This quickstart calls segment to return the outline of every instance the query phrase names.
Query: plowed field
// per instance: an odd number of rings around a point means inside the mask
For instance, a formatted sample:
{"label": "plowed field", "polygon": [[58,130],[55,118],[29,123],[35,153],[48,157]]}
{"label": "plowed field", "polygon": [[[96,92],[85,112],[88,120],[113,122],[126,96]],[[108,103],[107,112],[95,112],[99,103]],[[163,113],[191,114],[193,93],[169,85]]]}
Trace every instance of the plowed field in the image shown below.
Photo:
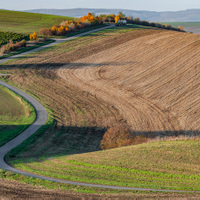
{"label": "plowed field", "polygon": [[[99,150],[99,145],[106,127],[121,123],[127,123],[134,132],[166,135],[190,132],[198,133],[199,127],[198,123],[199,117],[199,66],[200,36],[169,31],[147,30],[137,30],[125,32],[120,29],[111,29],[104,32],[94,34],[61,44],[49,49],[7,62],[0,66],[3,71],[14,74],[9,77],[8,81],[33,94],[39,99],[41,103],[51,110],[55,123],[41,135],[35,137],[32,143],[27,143],[26,151],[19,147],[20,151],[7,158],[8,162],[21,169],[51,176],[56,167],[56,177],[74,180],[72,176],[61,170],[61,163],[65,162],[69,155],[75,155]],[[162,156],[155,157],[151,171],[157,171],[156,166]],[[143,163],[142,158],[148,158],[144,150],[138,162]],[[171,170],[171,165],[166,165],[166,173]],[[90,178],[89,182],[93,181],[94,177],[89,171]],[[75,175],[79,178],[82,174],[78,171]],[[184,160],[184,163],[192,164],[190,160]],[[170,163],[174,163],[173,158],[170,154]],[[150,182],[143,180],[148,188]],[[118,159],[124,155],[117,153]],[[177,167],[173,173],[179,174]],[[133,160],[130,155],[126,161]],[[184,159],[184,153],[179,157]],[[190,176],[196,170],[189,172]],[[122,161],[118,165],[125,165]],[[159,187],[163,187],[159,182]],[[58,163],[56,158],[60,159]],[[191,158],[197,162],[195,158]]]}
{"label": "plowed field", "polygon": [[163,134],[170,134],[165,131],[198,131],[200,127],[200,114],[199,110],[200,106],[200,58],[200,36],[174,32],[158,32],[157,34],[149,35],[135,39],[77,61],[59,70],[58,74],[68,82],[79,88],[92,94],[115,106],[120,112],[123,117],[134,131],[151,132],[157,132]]}

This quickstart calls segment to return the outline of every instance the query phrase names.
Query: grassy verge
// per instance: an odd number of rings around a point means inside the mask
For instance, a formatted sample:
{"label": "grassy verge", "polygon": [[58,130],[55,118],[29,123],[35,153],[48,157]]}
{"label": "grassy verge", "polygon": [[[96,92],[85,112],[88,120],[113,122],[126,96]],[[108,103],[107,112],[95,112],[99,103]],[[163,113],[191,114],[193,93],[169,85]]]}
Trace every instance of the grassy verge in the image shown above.
{"label": "grassy verge", "polygon": [[49,41],[39,44],[37,44],[33,46],[28,46],[20,49],[13,52],[11,52],[2,56],[0,56],[0,59],[4,59],[18,54],[23,53],[27,51],[29,51],[33,49],[35,49],[42,46],[49,44],[54,42],[54,40],[47,40]]}
{"label": "grassy verge", "polygon": [[0,146],[4,145],[6,143],[18,135],[29,126],[29,125],[33,123],[36,117],[35,111],[31,104],[28,102],[23,98],[10,90],[1,86],[0,87],[0,95],[1,93],[0,102],[1,102],[0,107],[0,114],[1,112],[0,121]]}

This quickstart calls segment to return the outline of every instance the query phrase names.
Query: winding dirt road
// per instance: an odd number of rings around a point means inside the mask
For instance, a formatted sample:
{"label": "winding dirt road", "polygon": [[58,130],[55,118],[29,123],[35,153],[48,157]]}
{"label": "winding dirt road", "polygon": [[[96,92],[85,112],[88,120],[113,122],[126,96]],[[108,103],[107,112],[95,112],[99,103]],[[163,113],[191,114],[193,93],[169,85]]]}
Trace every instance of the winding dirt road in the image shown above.
{"label": "winding dirt road", "polygon": [[[172,48],[169,44],[169,59],[163,58],[159,65],[159,58],[163,56],[158,54],[156,60],[146,49],[145,45],[139,46],[144,41],[144,37],[118,46],[105,52],[101,52],[85,59],[79,60],[76,67],[69,65],[59,70],[58,72],[61,77],[84,90],[96,95],[104,100],[112,103],[118,108],[131,127],[136,130],[150,131],[161,130],[171,130],[183,128],[178,121],[169,119],[174,118],[170,112],[166,113],[164,108],[155,103],[155,101],[150,101],[148,97],[154,94],[148,93],[146,97],[139,92],[141,84],[138,79],[145,79],[150,70],[154,69],[151,73],[155,70],[162,70],[164,65],[170,62],[173,57],[174,52],[170,54],[171,49],[180,44],[175,38],[171,42],[175,44]],[[1,85],[10,89],[17,93],[29,101],[35,108],[37,115],[36,121],[27,129],[21,134],[0,148],[0,168],[27,176],[62,183],[85,186],[104,188],[126,190],[151,191],[166,192],[195,192],[193,191],[170,190],[158,189],[138,188],[103,185],[83,183],[63,180],[42,176],[22,171],[9,166],[4,160],[6,153],[17,146],[37,131],[47,120],[47,114],[44,107],[36,100],[27,94],[1,81],[0,82]],[[170,42],[170,34],[164,33],[159,36],[148,36],[145,37],[146,45],[161,43],[163,38],[169,38]],[[155,82],[155,87],[162,87],[167,80],[163,77],[154,76],[151,80],[147,79],[148,83],[142,82],[147,87]],[[157,51],[161,52],[166,50],[166,45],[165,49],[159,48],[159,45],[154,45],[152,52]],[[55,44],[54,43],[29,52],[23,53],[23,55],[40,50]],[[179,52],[184,53],[184,48],[178,48],[174,51]],[[132,82],[139,82],[137,87],[132,87]],[[189,40],[185,45],[185,47],[194,44]],[[66,39],[69,40],[89,33],[90,32]],[[138,67],[142,61],[144,64],[142,70]],[[149,59],[147,60],[143,60],[144,53]],[[56,43],[59,43],[66,40],[57,40]],[[105,27],[91,32],[93,32],[110,27]],[[133,57],[126,53],[132,52]],[[162,85],[159,81],[154,81],[162,79]],[[173,58],[177,60],[177,54]],[[190,57],[195,56],[193,52]],[[180,74],[183,69],[180,67]],[[137,48],[142,48],[140,52]],[[164,76],[169,76],[167,72]],[[200,193],[200,191],[195,191],[196,193]],[[126,73],[128,69],[130,73]],[[176,77],[172,77],[171,81]],[[163,65],[164,59],[166,61]],[[145,64],[147,67],[143,68]],[[135,70],[132,70],[133,66]]]}

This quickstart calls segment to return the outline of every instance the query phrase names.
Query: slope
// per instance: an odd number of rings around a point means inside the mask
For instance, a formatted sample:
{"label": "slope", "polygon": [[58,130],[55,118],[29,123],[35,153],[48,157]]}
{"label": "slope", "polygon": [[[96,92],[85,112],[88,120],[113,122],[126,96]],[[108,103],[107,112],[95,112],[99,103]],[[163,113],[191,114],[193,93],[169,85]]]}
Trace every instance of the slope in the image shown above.
{"label": "slope", "polygon": [[[114,105],[118,108],[123,116],[135,132],[139,131],[146,132],[163,132],[162,134],[167,135],[167,131],[199,131],[200,127],[199,123],[200,115],[198,111],[200,102],[199,89],[199,84],[200,78],[198,69],[200,62],[198,58],[200,54],[200,36],[173,32],[169,31],[147,36],[130,41],[108,50],[78,61],[59,70],[58,74],[68,82]],[[80,63],[84,63],[84,68]]]}
{"label": "slope", "polygon": [[[35,139],[29,146],[29,152],[22,152],[15,158],[14,164],[17,165],[23,161],[27,162],[19,168],[25,168],[30,165],[30,171],[34,170],[34,162],[49,159],[53,162],[53,156],[64,156],[67,160],[67,155],[80,153],[97,150],[97,146],[90,149],[91,145],[95,143],[95,137],[101,136],[98,128],[104,128],[111,124],[118,123],[125,119],[133,131],[142,132],[151,132],[158,131],[154,134],[159,134],[168,135],[180,130],[176,120],[170,120],[171,112],[167,109],[162,109],[156,106],[154,100],[151,96],[144,98],[150,91],[144,91],[145,81],[155,81],[163,73],[164,69],[159,71],[159,67],[155,68],[159,58],[163,61],[168,58],[167,53],[171,52],[171,58],[187,44],[198,42],[199,36],[163,31],[146,30],[130,31],[120,34],[115,28],[115,32],[100,33],[84,37],[29,56],[6,63],[2,67],[3,69],[12,72],[16,73],[8,79],[20,87],[25,88],[37,95],[46,106],[54,111],[54,116],[57,121],[54,127],[41,136]],[[182,42],[177,50],[174,46],[175,41],[177,44],[180,39]],[[165,73],[156,84],[156,87],[166,77]],[[33,166],[32,170],[28,159],[32,159]],[[64,80],[57,76],[57,70],[60,66],[59,74]],[[58,168],[62,168],[62,163],[56,162]],[[164,49],[159,49],[161,43]],[[154,71],[158,71],[154,78]],[[178,71],[174,70],[175,74],[179,72],[179,67]],[[137,77],[139,83],[135,84]],[[194,46],[196,52],[199,49]],[[136,92],[137,87],[142,86]],[[80,123],[83,118],[84,124]],[[157,55],[153,54],[158,50]],[[149,120],[150,112],[152,116]],[[40,167],[43,168],[42,161]],[[148,74],[154,68],[153,72]],[[173,74],[169,68],[168,70]]]}
{"label": "slope", "polygon": [[65,20],[74,19],[71,17],[67,17],[50,15],[42,14],[31,13],[15,11],[1,10],[0,11],[0,31],[7,31],[19,33],[23,33],[28,34],[34,32],[32,31],[37,31],[37,32],[42,28],[46,27],[50,27],[55,24],[59,24],[63,21]]}

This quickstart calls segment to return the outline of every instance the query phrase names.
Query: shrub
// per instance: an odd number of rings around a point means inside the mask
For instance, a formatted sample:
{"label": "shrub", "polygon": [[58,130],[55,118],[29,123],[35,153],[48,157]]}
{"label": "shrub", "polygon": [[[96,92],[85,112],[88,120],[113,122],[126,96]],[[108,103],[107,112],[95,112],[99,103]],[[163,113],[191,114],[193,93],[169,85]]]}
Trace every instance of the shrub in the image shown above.
{"label": "shrub", "polygon": [[148,141],[147,137],[140,135],[134,136],[131,132],[127,127],[121,125],[117,125],[117,126],[110,127],[104,135],[102,140],[101,143],[101,147],[103,150],[108,149],[120,147],[143,143]]}
{"label": "shrub", "polygon": [[53,35],[50,29],[48,28],[42,28],[39,33],[40,35],[51,36]]}
{"label": "shrub", "polygon": [[33,36],[34,41],[35,40],[38,39],[37,33],[34,31]]}
{"label": "shrub", "polygon": [[67,26],[68,25],[68,21],[62,21],[60,25],[61,26]]}
{"label": "shrub", "polygon": [[97,16],[94,16],[94,14],[88,13],[87,15],[80,18],[80,22],[88,24],[88,20],[91,24],[92,25],[101,24],[101,18]]}
{"label": "shrub", "polygon": [[64,35],[65,31],[65,30],[64,26],[59,26],[61,27],[57,28],[56,35]]}
{"label": "shrub", "polygon": [[11,52],[12,51],[13,51],[26,46],[26,40],[22,40],[21,42],[16,42],[16,44],[13,44],[15,43],[11,40],[9,43],[1,47],[0,51],[2,54]]}
{"label": "shrub", "polygon": [[172,29],[172,26],[170,24],[166,24],[165,27],[167,29]]}
{"label": "shrub", "polygon": [[84,23],[85,27],[90,27],[91,25],[91,23],[87,18]]}
{"label": "shrub", "polygon": [[115,23],[116,23],[120,20],[120,16],[119,15],[115,17]]}
{"label": "shrub", "polygon": [[178,28],[180,31],[184,31],[184,28],[182,26],[178,26]]}
{"label": "shrub", "polygon": [[52,35],[53,34],[54,35],[55,34],[58,27],[55,25],[51,28]]}
{"label": "shrub", "polygon": [[15,49],[14,47],[15,50],[21,48],[21,44],[22,43],[18,42],[14,45]]}
{"label": "shrub", "polygon": [[68,29],[71,31],[75,31],[76,29],[76,24],[73,22],[68,25]]}
{"label": "shrub", "polygon": [[2,54],[6,53],[6,46],[5,45],[1,47],[0,51]]}
{"label": "shrub", "polygon": [[33,34],[30,34],[30,40],[37,40],[38,38],[37,34],[34,30]]}
{"label": "shrub", "polygon": [[20,41],[21,47],[26,47],[27,43],[26,40],[22,40],[21,43]]}
{"label": "shrub", "polygon": [[33,40],[33,35],[31,33],[29,38],[31,39],[29,40]]}
{"label": "shrub", "polygon": [[110,17],[108,17],[107,20],[109,23],[112,22],[112,18]]}
{"label": "shrub", "polygon": [[102,21],[105,22],[107,21],[107,17],[102,17]]}

